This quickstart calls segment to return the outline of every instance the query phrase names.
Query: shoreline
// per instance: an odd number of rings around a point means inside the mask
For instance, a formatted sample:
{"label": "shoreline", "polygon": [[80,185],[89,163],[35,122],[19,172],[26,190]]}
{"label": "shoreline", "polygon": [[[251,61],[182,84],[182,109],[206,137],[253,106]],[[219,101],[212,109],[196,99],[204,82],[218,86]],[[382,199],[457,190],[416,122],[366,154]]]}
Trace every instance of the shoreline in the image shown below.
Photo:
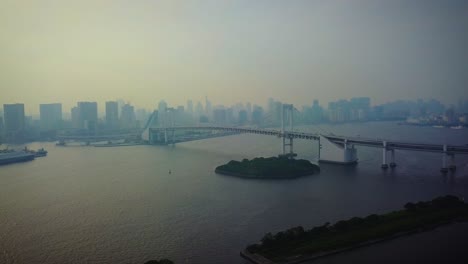
{"label": "shoreline", "polygon": [[359,243],[355,245],[342,248],[334,250],[327,251],[314,254],[301,256],[296,259],[283,262],[275,262],[262,256],[258,254],[253,254],[249,252],[245,249],[240,252],[240,256],[250,262],[254,264],[297,264],[315,260],[332,256],[339,254],[356,250],[362,248],[367,247],[389,241],[396,240],[396,239],[424,233],[428,233],[435,230],[440,227],[453,226],[459,224],[468,223],[468,221],[459,221],[455,220],[453,221],[445,222],[437,224],[427,226],[423,227],[413,230],[404,232],[400,232],[389,236],[378,239],[371,240]]}
{"label": "shoreline", "polygon": [[241,173],[233,172],[228,171],[215,168],[215,173],[217,174],[242,178],[253,179],[258,179],[277,180],[282,180],[295,179],[301,177],[310,176],[315,174],[316,172],[314,171],[296,175],[284,177],[263,177],[254,175],[250,175]]}

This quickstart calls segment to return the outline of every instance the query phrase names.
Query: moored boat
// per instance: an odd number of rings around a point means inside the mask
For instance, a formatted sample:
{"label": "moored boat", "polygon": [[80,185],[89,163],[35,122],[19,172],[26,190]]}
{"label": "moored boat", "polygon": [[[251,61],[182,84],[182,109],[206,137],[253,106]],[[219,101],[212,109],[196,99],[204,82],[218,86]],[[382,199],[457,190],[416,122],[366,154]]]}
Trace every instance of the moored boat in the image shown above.
{"label": "moored boat", "polygon": [[37,151],[31,150],[26,147],[25,146],[24,151],[25,153],[29,153],[34,155],[36,157],[42,157],[46,156],[48,152],[43,148],[41,148],[38,150]]}
{"label": "moored boat", "polygon": [[0,155],[0,165],[10,164],[12,163],[23,162],[27,161],[34,160],[35,156],[34,154],[26,152],[20,151],[14,151],[16,152],[2,153]]}

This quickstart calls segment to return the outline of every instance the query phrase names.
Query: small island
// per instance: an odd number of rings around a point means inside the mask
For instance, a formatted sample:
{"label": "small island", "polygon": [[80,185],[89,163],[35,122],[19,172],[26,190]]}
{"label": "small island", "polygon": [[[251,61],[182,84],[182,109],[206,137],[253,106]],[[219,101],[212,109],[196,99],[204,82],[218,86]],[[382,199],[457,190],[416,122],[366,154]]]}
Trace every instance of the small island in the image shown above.
{"label": "small island", "polygon": [[240,255],[254,263],[297,263],[318,258],[359,247],[413,233],[432,229],[440,225],[458,221],[468,221],[468,204],[456,197],[451,195],[437,198],[427,202],[407,203],[405,209],[381,215],[372,214],[364,218],[356,217],[346,220],[339,221],[331,226],[329,222],[306,231],[301,225],[276,234],[267,233],[261,240],[260,244],[249,245]]}
{"label": "small island", "polygon": [[307,160],[301,159],[292,159],[285,157],[271,157],[267,158],[259,157],[251,160],[245,159],[239,161],[231,160],[226,164],[219,166],[215,169],[215,173],[221,174],[246,178],[267,179],[288,179],[315,174],[319,172],[321,168]]}

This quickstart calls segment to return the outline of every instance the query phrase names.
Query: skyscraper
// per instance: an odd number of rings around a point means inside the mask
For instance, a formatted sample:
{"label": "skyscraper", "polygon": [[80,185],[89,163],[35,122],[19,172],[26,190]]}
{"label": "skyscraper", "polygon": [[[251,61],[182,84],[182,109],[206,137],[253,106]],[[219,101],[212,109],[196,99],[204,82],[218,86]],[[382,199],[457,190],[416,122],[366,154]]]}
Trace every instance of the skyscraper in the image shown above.
{"label": "skyscraper", "polygon": [[79,110],[78,107],[73,107],[71,110],[71,116],[72,128],[80,128],[79,114]]}
{"label": "skyscraper", "polygon": [[134,109],[134,107],[129,104],[125,104],[124,106],[123,104],[121,111],[121,115],[120,119],[121,127],[126,128],[134,128],[136,124],[136,119]]}
{"label": "skyscraper", "polygon": [[24,104],[5,104],[3,105],[4,113],[4,117],[5,131],[8,133],[13,133],[21,131],[24,131],[25,127],[25,125]]}
{"label": "skyscraper", "polygon": [[158,116],[159,126],[163,127],[166,126],[166,117],[167,103],[163,100],[161,100],[158,105]]}
{"label": "skyscraper", "polygon": [[210,118],[211,120],[211,118],[213,114],[212,110],[213,111],[211,102],[209,101],[207,97],[205,97],[205,109],[206,113],[205,113],[209,120]]}
{"label": "skyscraper", "polygon": [[59,103],[54,103],[50,104],[40,104],[40,124],[41,130],[45,130],[45,131],[58,129],[62,120],[62,105]]}
{"label": "skyscraper", "polygon": [[187,112],[191,115],[193,115],[194,111],[193,102],[192,100],[188,100],[187,103]]}
{"label": "skyscraper", "polygon": [[119,118],[119,113],[118,102],[116,101],[109,101],[107,102],[106,103],[106,124],[107,128],[112,129],[116,129],[118,128]]}
{"label": "skyscraper", "polygon": [[79,128],[83,128],[88,130],[91,131],[95,131],[97,128],[97,123],[98,119],[97,114],[97,103],[95,102],[78,102]]}

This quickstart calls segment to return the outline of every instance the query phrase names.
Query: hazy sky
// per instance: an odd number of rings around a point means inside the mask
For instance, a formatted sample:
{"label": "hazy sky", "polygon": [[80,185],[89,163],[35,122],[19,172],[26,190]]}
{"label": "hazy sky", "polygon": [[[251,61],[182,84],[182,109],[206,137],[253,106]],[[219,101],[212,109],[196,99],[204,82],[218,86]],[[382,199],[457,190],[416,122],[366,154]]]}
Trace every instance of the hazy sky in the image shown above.
{"label": "hazy sky", "polygon": [[236,0],[130,1],[64,1],[42,1],[0,0],[0,103],[24,102],[28,113],[37,113],[39,103],[62,102],[66,111],[78,101],[88,100],[100,102],[101,109],[104,101],[120,98],[142,107],[154,108],[159,100],[164,99],[171,105],[184,104],[188,98],[202,101],[206,95],[214,102],[228,105],[241,101],[265,104],[269,97],[299,105],[310,104],[314,98],[323,102],[356,96],[370,96],[374,104],[401,98],[439,98],[445,103],[454,103],[459,98],[468,99],[468,1],[421,0],[353,1]]}

